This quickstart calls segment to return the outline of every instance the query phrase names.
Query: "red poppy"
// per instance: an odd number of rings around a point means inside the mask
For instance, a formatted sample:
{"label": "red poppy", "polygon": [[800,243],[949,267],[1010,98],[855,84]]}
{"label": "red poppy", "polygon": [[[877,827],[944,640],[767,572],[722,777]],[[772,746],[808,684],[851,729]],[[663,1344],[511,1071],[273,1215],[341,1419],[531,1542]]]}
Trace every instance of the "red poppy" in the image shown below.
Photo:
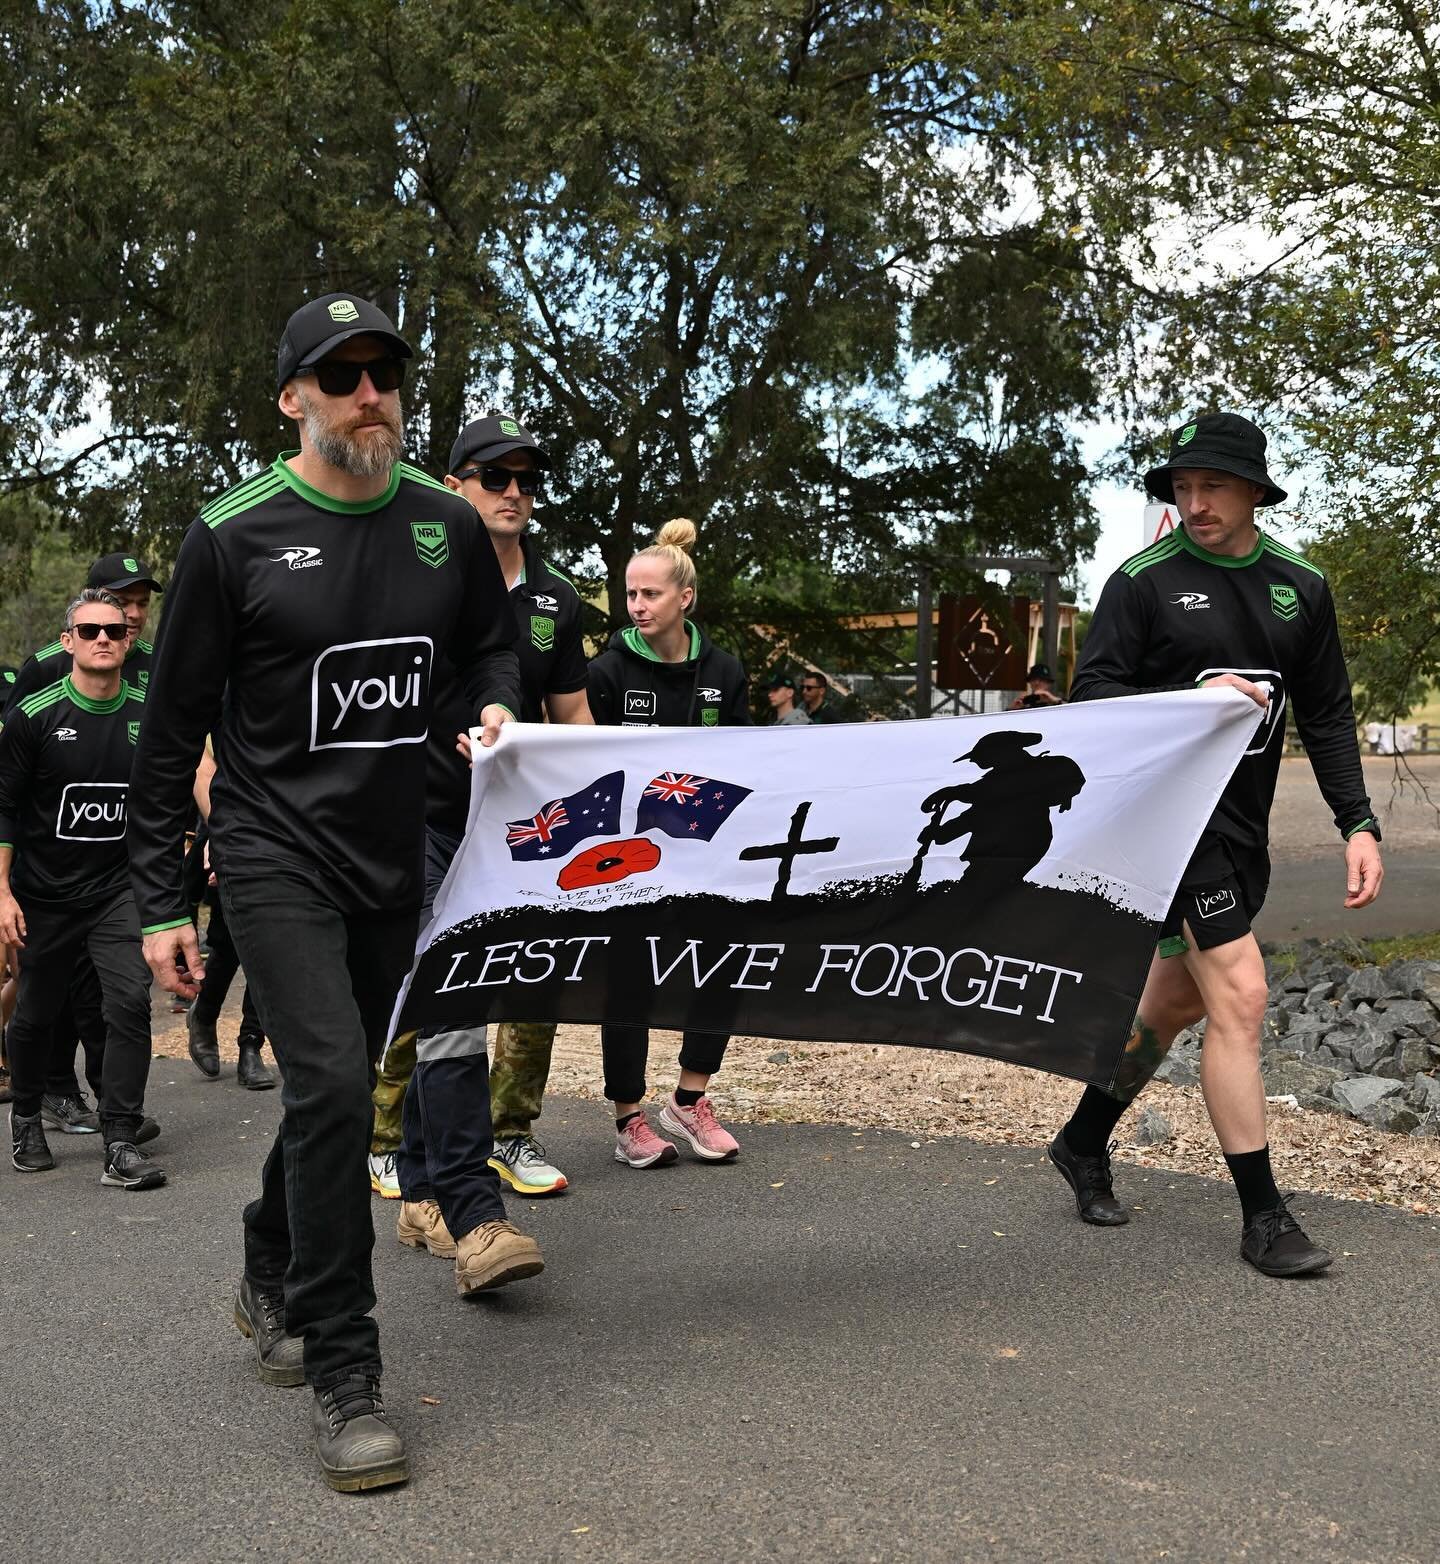
{"label": "red poppy", "polygon": [[603,843],[585,850],[563,866],[557,878],[558,887],[566,891],[622,881],[634,875],[650,871],[659,864],[661,857],[660,848],[647,838],[641,837]]}

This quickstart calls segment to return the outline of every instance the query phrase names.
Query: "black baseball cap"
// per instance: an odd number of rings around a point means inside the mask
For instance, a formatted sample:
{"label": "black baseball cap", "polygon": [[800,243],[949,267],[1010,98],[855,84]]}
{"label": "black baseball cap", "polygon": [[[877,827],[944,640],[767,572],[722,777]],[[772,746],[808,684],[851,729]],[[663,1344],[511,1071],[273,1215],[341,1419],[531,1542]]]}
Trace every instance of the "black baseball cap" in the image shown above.
{"label": "black baseball cap", "polygon": [[88,588],[116,591],[135,586],[146,586],[157,592],[164,591],[144,561],[137,556],[116,552],[99,558],[91,567],[86,584]]}
{"label": "black baseball cap", "polygon": [[793,691],[796,687],[794,679],[787,675],[778,673],[768,681],[767,689],[788,688]]}
{"label": "black baseball cap", "polygon": [[1266,470],[1266,437],[1256,424],[1237,414],[1227,413],[1202,414],[1172,434],[1168,461],[1145,474],[1145,486],[1153,497],[1163,502],[1174,503],[1173,472],[1183,469],[1212,469],[1234,474],[1262,486],[1266,492],[1259,505],[1273,505],[1284,501],[1288,494],[1274,483]]}
{"label": "black baseball cap", "polygon": [[1026,676],[1027,681],[1042,680],[1054,682],[1054,675],[1049,666],[1040,662],[1031,666]]}
{"label": "black baseball cap", "polygon": [[299,369],[311,367],[340,345],[356,336],[369,335],[381,338],[394,356],[404,359],[413,358],[413,350],[398,333],[390,320],[377,306],[362,298],[346,293],[329,293],[307,303],[293,313],[288,320],[277,349],[277,392]]}
{"label": "black baseball cap", "polygon": [[525,450],[532,453],[536,466],[544,470],[552,470],[553,464],[548,453],[534,436],[508,415],[491,415],[472,421],[463,428],[452,447],[448,468],[450,475],[458,474],[465,467],[494,460],[517,450]]}

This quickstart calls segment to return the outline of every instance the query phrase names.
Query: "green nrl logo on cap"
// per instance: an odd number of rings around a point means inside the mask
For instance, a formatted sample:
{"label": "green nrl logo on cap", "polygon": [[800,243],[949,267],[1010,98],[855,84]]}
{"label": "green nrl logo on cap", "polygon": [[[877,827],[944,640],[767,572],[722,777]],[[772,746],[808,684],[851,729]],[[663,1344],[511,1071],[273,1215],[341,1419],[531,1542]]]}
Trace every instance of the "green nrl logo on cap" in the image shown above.
{"label": "green nrl logo on cap", "polygon": [[532,643],[540,652],[550,652],[555,647],[555,622],[553,618],[544,616],[532,616],[530,622]]}
{"label": "green nrl logo on cap", "polygon": [[1299,610],[1298,596],[1295,588],[1287,585],[1271,584],[1269,589],[1272,612],[1280,619],[1287,622],[1296,618]]}
{"label": "green nrl logo on cap", "polygon": [[513,420],[509,419],[501,419],[498,426],[503,434],[519,437],[521,433],[519,425]]}
{"label": "green nrl logo on cap", "polygon": [[140,729],[140,720],[132,720],[127,723],[128,737],[132,745],[137,743]]}
{"label": "green nrl logo on cap", "polygon": [[1197,423],[1191,423],[1181,430],[1176,439],[1176,448],[1186,446],[1194,437],[1197,430]]}
{"label": "green nrl logo on cap", "polygon": [[448,561],[448,543],[445,524],[441,522],[413,522],[410,527],[418,556],[422,563],[437,569]]}
{"label": "green nrl logo on cap", "polygon": [[359,319],[359,312],[357,307],[351,300],[343,299],[331,303],[328,307],[328,312],[332,319],[341,323],[353,321]]}
{"label": "green nrl logo on cap", "polygon": [[129,573],[138,575],[139,567],[136,561],[130,557],[123,560],[123,567]]}

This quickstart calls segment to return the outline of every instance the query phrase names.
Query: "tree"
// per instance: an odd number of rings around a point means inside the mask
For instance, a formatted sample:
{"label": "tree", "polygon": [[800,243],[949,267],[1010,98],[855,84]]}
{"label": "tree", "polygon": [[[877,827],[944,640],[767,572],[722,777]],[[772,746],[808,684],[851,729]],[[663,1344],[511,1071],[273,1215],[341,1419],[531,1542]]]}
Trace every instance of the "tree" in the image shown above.
{"label": "tree", "polygon": [[[1064,428],[1096,394],[1083,365],[1104,300],[1043,225],[1014,222],[992,99],[937,60],[933,24],[894,0],[495,1],[482,17],[457,0],[269,0],[113,5],[73,0],[29,6],[0,32],[0,83],[18,108],[0,138],[8,204],[0,233],[0,321],[9,351],[0,384],[0,438],[9,484],[40,487],[94,546],[123,536],[165,558],[200,500],[272,455],[281,431],[269,399],[269,356],[286,314],[303,296],[341,285],[388,303],[422,351],[408,394],[412,450],[439,471],[458,425],[488,403],[517,409],[555,446],[561,475],[541,516],[548,551],[605,584],[614,617],[629,553],[672,513],[699,519],[705,612],[738,643],[758,617],[786,607],[766,589],[776,561],[810,559],[836,584],[830,612],[910,594],[917,557],[963,578],[963,557],[1044,533],[1048,550],[1073,561],[1092,535],[1084,469]],[[94,449],[55,459],[56,440],[95,422]],[[852,437],[835,445],[837,406]]]}
{"label": "tree", "polygon": [[963,61],[1004,107],[1002,121],[1055,221],[1061,212],[1086,268],[1113,281],[1112,330],[1127,341],[1135,378],[1112,383],[1114,405],[1130,419],[1139,458],[1141,421],[1159,428],[1198,408],[1236,402],[1288,434],[1280,449],[1308,473],[1297,512],[1333,582],[1364,709],[1403,713],[1440,674],[1440,522],[1434,386],[1440,363],[1440,265],[1433,240],[1440,214],[1440,16],[1410,0],[1372,0],[1361,6],[1308,7],[1285,0],[1033,0],[1005,11],[957,0],[937,12],[942,60]]}

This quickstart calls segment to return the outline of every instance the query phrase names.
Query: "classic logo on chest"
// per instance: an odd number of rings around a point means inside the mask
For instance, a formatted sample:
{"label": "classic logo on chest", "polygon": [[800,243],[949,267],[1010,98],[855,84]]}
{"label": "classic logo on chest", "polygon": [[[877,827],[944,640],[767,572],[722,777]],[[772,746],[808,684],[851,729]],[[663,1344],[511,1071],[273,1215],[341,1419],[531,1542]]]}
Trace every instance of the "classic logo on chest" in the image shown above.
{"label": "classic logo on chest", "polygon": [[382,748],[424,742],[427,737],[433,644],[428,636],[352,642],[329,647],[316,658],[312,674],[311,751],[338,748]]}
{"label": "classic logo on chest", "polygon": [[1171,596],[1170,601],[1172,605],[1179,606],[1188,612],[1211,607],[1208,594],[1201,592],[1181,592]]}

